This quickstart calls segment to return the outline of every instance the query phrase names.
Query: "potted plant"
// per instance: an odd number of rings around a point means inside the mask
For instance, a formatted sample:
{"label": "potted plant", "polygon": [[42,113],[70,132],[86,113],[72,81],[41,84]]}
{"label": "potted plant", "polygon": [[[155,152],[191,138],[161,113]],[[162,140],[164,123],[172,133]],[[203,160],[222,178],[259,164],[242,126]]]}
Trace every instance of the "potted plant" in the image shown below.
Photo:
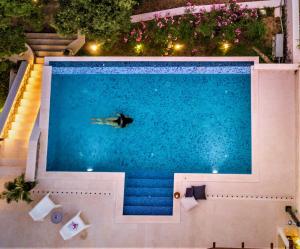
{"label": "potted plant", "polygon": [[22,174],[16,178],[12,181],[6,182],[4,186],[5,190],[1,193],[0,194],[0,199],[5,199],[9,204],[12,200],[17,202],[20,200],[24,201],[28,203],[32,202],[30,191],[36,186],[37,182],[25,181],[24,174]]}

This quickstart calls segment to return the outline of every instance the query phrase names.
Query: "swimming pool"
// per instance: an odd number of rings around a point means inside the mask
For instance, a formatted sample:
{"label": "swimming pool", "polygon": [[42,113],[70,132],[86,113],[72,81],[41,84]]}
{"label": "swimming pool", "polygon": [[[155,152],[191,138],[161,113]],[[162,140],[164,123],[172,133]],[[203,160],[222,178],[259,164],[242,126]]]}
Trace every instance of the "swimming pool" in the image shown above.
{"label": "swimming pool", "polygon": [[[70,61],[66,62],[50,62],[52,69],[47,161],[47,172],[125,172],[125,177],[122,215],[173,215],[174,173],[194,173],[237,174],[248,175],[252,173],[251,142],[251,79],[250,68],[253,62],[212,62],[120,61],[99,61],[89,62]],[[91,124],[91,118],[104,118],[114,116],[119,112],[134,118],[134,122],[124,129],[116,129],[110,126]]]}
{"label": "swimming pool", "polygon": [[[86,171],[109,172],[133,172],[141,169],[161,172],[196,173],[251,174],[251,93],[250,70],[251,62],[51,62],[52,74],[47,166],[47,171]],[[89,120],[93,117],[113,117],[116,113],[124,113],[134,118],[133,124],[124,129],[115,129],[108,126],[92,125]]]}

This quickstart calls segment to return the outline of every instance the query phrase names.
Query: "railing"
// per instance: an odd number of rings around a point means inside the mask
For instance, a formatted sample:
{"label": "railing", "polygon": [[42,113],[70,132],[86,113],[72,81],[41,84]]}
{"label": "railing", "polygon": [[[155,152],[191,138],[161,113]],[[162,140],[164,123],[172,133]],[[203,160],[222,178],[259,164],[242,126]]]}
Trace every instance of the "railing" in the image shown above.
{"label": "railing", "polygon": [[85,35],[83,35],[79,32],[78,31],[77,38],[77,39],[70,43],[66,48],[68,50],[70,50],[72,54],[70,55],[74,55],[84,46],[85,42]]}
{"label": "railing", "polygon": [[40,139],[41,131],[39,127],[39,114],[38,114],[35,121],[34,127],[31,134],[28,147],[27,160],[26,164],[25,179],[28,181],[35,181],[37,174],[38,163],[39,153]]}
{"label": "railing", "polygon": [[9,130],[16,114],[19,105],[26,87],[26,84],[30,76],[30,72],[32,67],[32,65],[25,61],[24,60],[21,64],[12,86],[10,90],[4,106],[3,111],[0,117],[0,137],[3,138],[7,138],[8,134],[8,130]]}

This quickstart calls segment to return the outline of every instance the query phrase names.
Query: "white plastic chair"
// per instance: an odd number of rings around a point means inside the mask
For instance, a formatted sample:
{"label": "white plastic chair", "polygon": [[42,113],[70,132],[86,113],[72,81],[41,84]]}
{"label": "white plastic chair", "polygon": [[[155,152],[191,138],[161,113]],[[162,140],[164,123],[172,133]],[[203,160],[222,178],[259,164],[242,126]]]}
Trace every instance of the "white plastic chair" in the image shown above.
{"label": "white plastic chair", "polygon": [[84,223],[84,222],[80,217],[80,215],[81,211],[80,211],[71,219],[61,228],[60,233],[63,239],[66,240],[70,239],[81,232],[82,231],[91,226],[89,225]]}
{"label": "white plastic chair", "polygon": [[43,220],[54,208],[61,207],[61,205],[58,205],[53,202],[49,197],[50,193],[47,194],[47,195],[43,197],[29,213],[29,214],[35,222],[36,221],[43,221]]}

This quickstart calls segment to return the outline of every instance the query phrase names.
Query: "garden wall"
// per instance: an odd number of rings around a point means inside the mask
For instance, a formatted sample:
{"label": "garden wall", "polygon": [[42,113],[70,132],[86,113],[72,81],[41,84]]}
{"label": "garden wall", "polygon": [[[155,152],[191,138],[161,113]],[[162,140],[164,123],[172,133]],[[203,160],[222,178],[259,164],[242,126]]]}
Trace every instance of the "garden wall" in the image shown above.
{"label": "garden wall", "polygon": [[[131,22],[136,23],[136,22],[152,20],[156,15],[159,16],[163,17],[167,15],[173,16],[184,15],[186,11],[186,7],[178,7],[180,8],[176,8],[158,11],[140,14],[131,16]],[[267,0],[263,1],[248,2],[238,3],[242,6],[247,6],[250,8],[254,8],[275,7],[279,7],[281,2],[281,0]],[[208,11],[210,11],[213,5],[203,5],[201,6],[194,6],[194,10],[191,12],[195,13],[199,13],[200,9],[204,9]],[[214,6],[221,6],[225,4],[223,4],[217,4]],[[294,0],[297,1],[299,0]]]}
{"label": "garden wall", "polygon": [[300,37],[299,30],[299,0],[285,0],[286,4],[287,20],[286,24],[287,32],[287,38],[288,56],[293,63],[300,63],[300,50],[298,47]]}

